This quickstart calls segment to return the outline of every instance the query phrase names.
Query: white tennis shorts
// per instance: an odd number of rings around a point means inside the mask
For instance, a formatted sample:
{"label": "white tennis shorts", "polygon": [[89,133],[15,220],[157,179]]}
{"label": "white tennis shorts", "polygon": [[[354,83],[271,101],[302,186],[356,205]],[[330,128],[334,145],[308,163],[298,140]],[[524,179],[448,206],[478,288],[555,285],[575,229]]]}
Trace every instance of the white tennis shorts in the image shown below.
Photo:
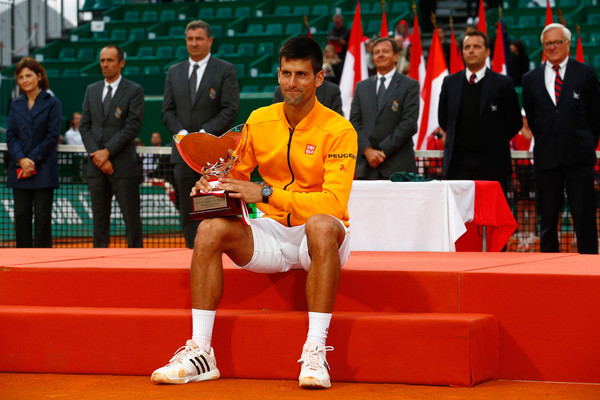
{"label": "white tennis shorts", "polygon": [[[305,231],[305,225],[290,227],[284,226],[271,218],[265,217],[258,219],[250,219],[250,225],[252,230],[254,245],[254,251],[251,261],[247,264],[239,267],[256,273],[268,273],[285,272],[291,269],[303,269],[308,271],[311,263]],[[346,234],[343,242],[339,249],[340,262],[343,267],[350,254],[350,230],[338,219],[344,228]]]}

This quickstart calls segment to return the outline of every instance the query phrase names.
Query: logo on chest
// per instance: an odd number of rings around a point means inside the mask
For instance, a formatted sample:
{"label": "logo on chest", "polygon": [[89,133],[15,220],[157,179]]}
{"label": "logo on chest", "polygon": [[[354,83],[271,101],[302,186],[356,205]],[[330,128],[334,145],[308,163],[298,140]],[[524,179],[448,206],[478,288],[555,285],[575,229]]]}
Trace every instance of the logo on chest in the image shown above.
{"label": "logo on chest", "polygon": [[313,155],[316,148],[316,146],[315,145],[307,144],[305,150],[305,154],[312,155]]}

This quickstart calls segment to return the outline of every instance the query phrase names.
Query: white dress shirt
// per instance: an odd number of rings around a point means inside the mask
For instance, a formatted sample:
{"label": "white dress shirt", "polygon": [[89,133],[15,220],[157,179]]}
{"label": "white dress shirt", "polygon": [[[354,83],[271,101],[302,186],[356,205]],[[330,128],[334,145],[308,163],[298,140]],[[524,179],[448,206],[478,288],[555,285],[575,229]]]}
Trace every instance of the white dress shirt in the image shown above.
{"label": "white dress shirt", "polygon": [[[556,106],[555,89],[555,85],[556,73],[553,68],[553,64],[547,61],[546,60],[545,65],[544,73],[545,85],[547,90],[550,97]],[[564,78],[569,57],[566,57],[559,65],[559,73],[563,81]]]}

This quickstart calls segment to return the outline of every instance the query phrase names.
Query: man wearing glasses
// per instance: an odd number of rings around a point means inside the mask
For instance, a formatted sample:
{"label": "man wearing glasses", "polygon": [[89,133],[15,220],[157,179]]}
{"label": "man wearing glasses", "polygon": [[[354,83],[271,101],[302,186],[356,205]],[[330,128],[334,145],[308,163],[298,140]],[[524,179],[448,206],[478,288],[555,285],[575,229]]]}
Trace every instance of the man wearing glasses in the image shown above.
{"label": "man wearing glasses", "polygon": [[535,174],[541,218],[540,248],[542,252],[559,252],[557,229],[559,215],[563,208],[565,186],[572,215],[579,253],[598,254],[598,239],[596,221],[596,209],[594,193],[594,167],[596,160],[595,152],[600,134],[600,84],[594,68],[569,58],[569,50],[571,42],[571,32],[563,25],[554,23],[545,27],[540,37],[547,62],[523,76],[523,104],[531,130],[535,138],[534,157]]}

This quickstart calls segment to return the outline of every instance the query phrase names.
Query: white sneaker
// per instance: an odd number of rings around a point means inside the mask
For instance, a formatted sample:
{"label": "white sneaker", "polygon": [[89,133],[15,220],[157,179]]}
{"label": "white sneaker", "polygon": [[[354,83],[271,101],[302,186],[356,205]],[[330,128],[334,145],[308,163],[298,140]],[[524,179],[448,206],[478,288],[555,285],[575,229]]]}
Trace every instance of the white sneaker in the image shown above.
{"label": "white sneaker", "polygon": [[326,352],[334,349],[330,346],[323,347],[322,345],[315,343],[306,343],[303,348],[302,357],[297,361],[301,363],[301,369],[299,377],[299,386],[310,388],[328,388],[331,386],[330,377],[328,372],[329,366],[326,359]]}
{"label": "white sneaker", "polygon": [[210,354],[197,346],[192,340],[188,340],[185,346],[179,348],[173,357],[166,366],[160,368],[152,373],[151,380],[158,383],[181,384],[208,380],[212,380],[220,378],[220,373],[216,365],[216,361],[214,353],[214,349],[211,348]]}

